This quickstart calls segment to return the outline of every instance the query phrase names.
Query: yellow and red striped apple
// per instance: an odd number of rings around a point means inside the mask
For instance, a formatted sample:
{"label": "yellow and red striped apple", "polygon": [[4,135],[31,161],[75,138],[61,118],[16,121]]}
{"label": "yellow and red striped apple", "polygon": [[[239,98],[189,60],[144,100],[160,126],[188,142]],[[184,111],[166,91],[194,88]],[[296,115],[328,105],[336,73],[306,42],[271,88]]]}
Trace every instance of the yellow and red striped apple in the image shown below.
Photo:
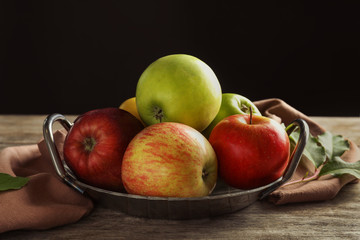
{"label": "yellow and red striped apple", "polygon": [[165,122],[152,125],[146,128],[136,135],[129,144],[124,155],[122,165],[122,180],[127,193],[148,196],[169,197],[199,197],[209,195],[215,186],[217,178],[217,160],[216,155],[212,147],[206,138],[199,132],[191,127],[184,124],[171,122]]}

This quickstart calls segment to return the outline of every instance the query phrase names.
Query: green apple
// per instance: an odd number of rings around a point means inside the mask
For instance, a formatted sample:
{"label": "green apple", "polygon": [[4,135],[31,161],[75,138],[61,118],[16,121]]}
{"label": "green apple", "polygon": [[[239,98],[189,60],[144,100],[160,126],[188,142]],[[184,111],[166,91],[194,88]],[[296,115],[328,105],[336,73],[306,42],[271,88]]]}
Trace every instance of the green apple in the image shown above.
{"label": "green apple", "polygon": [[193,56],[182,54],[175,54],[163,57],[157,60],[147,67],[140,77],[136,89],[136,103],[139,114],[143,122],[147,125],[163,122],[179,122],[190,126],[199,131],[204,130],[213,120],[220,109],[222,94],[219,82],[213,70],[205,63],[199,59]]}
{"label": "green apple", "polygon": [[216,184],[218,171],[216,154],[209,142],[200,132],[184,124],[172,122],[164,122],[149,126],[135,136],[128,145],[123,158],[121,171],[122,181],[127,192],[131,194],[162,197],[200,197],[210,195]]}
{"label": "green apple", "polygon": [[220,109],[215,118],[206,129],[202,132],[205,137],[208,139],[212,130],[218,122],[219,122],[226,117],[237,114],[250,114],[250,107],[252,110],[252,114],[255,115],[261,116],[260,112],[254,104],[247,98],[238,94],[229,93],[226,93],[222,94],[222,101]]}

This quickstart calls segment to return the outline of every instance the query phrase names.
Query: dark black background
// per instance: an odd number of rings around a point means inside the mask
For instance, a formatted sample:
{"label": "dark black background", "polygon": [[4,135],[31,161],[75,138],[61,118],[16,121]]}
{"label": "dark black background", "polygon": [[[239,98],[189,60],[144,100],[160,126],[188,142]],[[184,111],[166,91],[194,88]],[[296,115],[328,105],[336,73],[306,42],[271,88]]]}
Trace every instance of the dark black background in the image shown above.
{"label": "dark black background", "polygon": [[281,98],[307,115],[327,115],[360,116],[360,87],[355,85],[360,78],[360,17],[359,1],[186,1],[182,0],[166,1],[98,1],[62,0],[30,1],[0,1],[0,114],[54,113],[75,114],[102,107],[117,106],[127,98],[135,96],[136,83],[143,70],[153,61],[168,54],[183,53],[194,55],[208,64],[218,76],[223,92],[234,92],[245,96],[254,101],[267,98]]}

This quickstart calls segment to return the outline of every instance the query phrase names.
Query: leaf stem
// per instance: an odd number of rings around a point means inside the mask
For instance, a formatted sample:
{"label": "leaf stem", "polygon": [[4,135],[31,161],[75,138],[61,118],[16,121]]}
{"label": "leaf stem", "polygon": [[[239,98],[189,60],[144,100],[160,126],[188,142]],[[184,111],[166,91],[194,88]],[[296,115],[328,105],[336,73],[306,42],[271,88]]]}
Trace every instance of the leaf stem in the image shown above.
{"label": "leaf stem", "polygon": [[319,177],[320,172],[320,168],[317,168],[312,176],[308,177],[306,177],[308,173],[307,171],[306,175],[303,178],[296,180],[288,182],[282,185],[282,187],[283,187],[299,183],[303,183],[308,182],[315,180],[317,180]]}

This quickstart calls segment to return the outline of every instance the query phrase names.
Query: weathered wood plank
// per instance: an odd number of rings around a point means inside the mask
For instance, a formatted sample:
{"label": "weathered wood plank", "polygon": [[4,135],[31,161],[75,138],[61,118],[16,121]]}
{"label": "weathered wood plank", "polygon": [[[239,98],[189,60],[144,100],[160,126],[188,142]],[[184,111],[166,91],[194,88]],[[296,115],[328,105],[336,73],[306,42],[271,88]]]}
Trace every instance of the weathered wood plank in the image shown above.
{"label": "weathered wood plank", "polygon": [[[47,115],[0,115],[0,150],[6,147],[11,146],[34,144],[40,141],[43,137],[42,128],[43,123]],[[72,115],[69,116],[66,115],[65,117],[72,121],[77,117]],[[54,124],[54,130],[62,128],[61,124]]]}
{"label": "weathered wood plank", "polygon": [[320,203],[313,203],[291,204],[283,206],[275,206],[265,201],[257,202],[245,209],[235,213],[213,218],[209,218],[196,220],[176,221],[145,219],[128,216],[122,213],[106,209],[96,208],[91,215],[74,224],[45,231],[17,231],[10,233],[5,233],[4,236],[16,239],[26,236],[27,239],[44,239],[54,237],[58,239],[84,239],[84,235],[88,239],[196,239],[302,239],[306,238],[315,239],[358,239],[360,235],[360,221],[356,213],[360,208],[359,185],[349,185],[333,200]]}
{"label": "weathered wood plank", "polygon": [[360,117],[312,117],[315,121],[326,129],[334,134],[338,134],[350,139],[355,142],[359,147],[360,145]]}

